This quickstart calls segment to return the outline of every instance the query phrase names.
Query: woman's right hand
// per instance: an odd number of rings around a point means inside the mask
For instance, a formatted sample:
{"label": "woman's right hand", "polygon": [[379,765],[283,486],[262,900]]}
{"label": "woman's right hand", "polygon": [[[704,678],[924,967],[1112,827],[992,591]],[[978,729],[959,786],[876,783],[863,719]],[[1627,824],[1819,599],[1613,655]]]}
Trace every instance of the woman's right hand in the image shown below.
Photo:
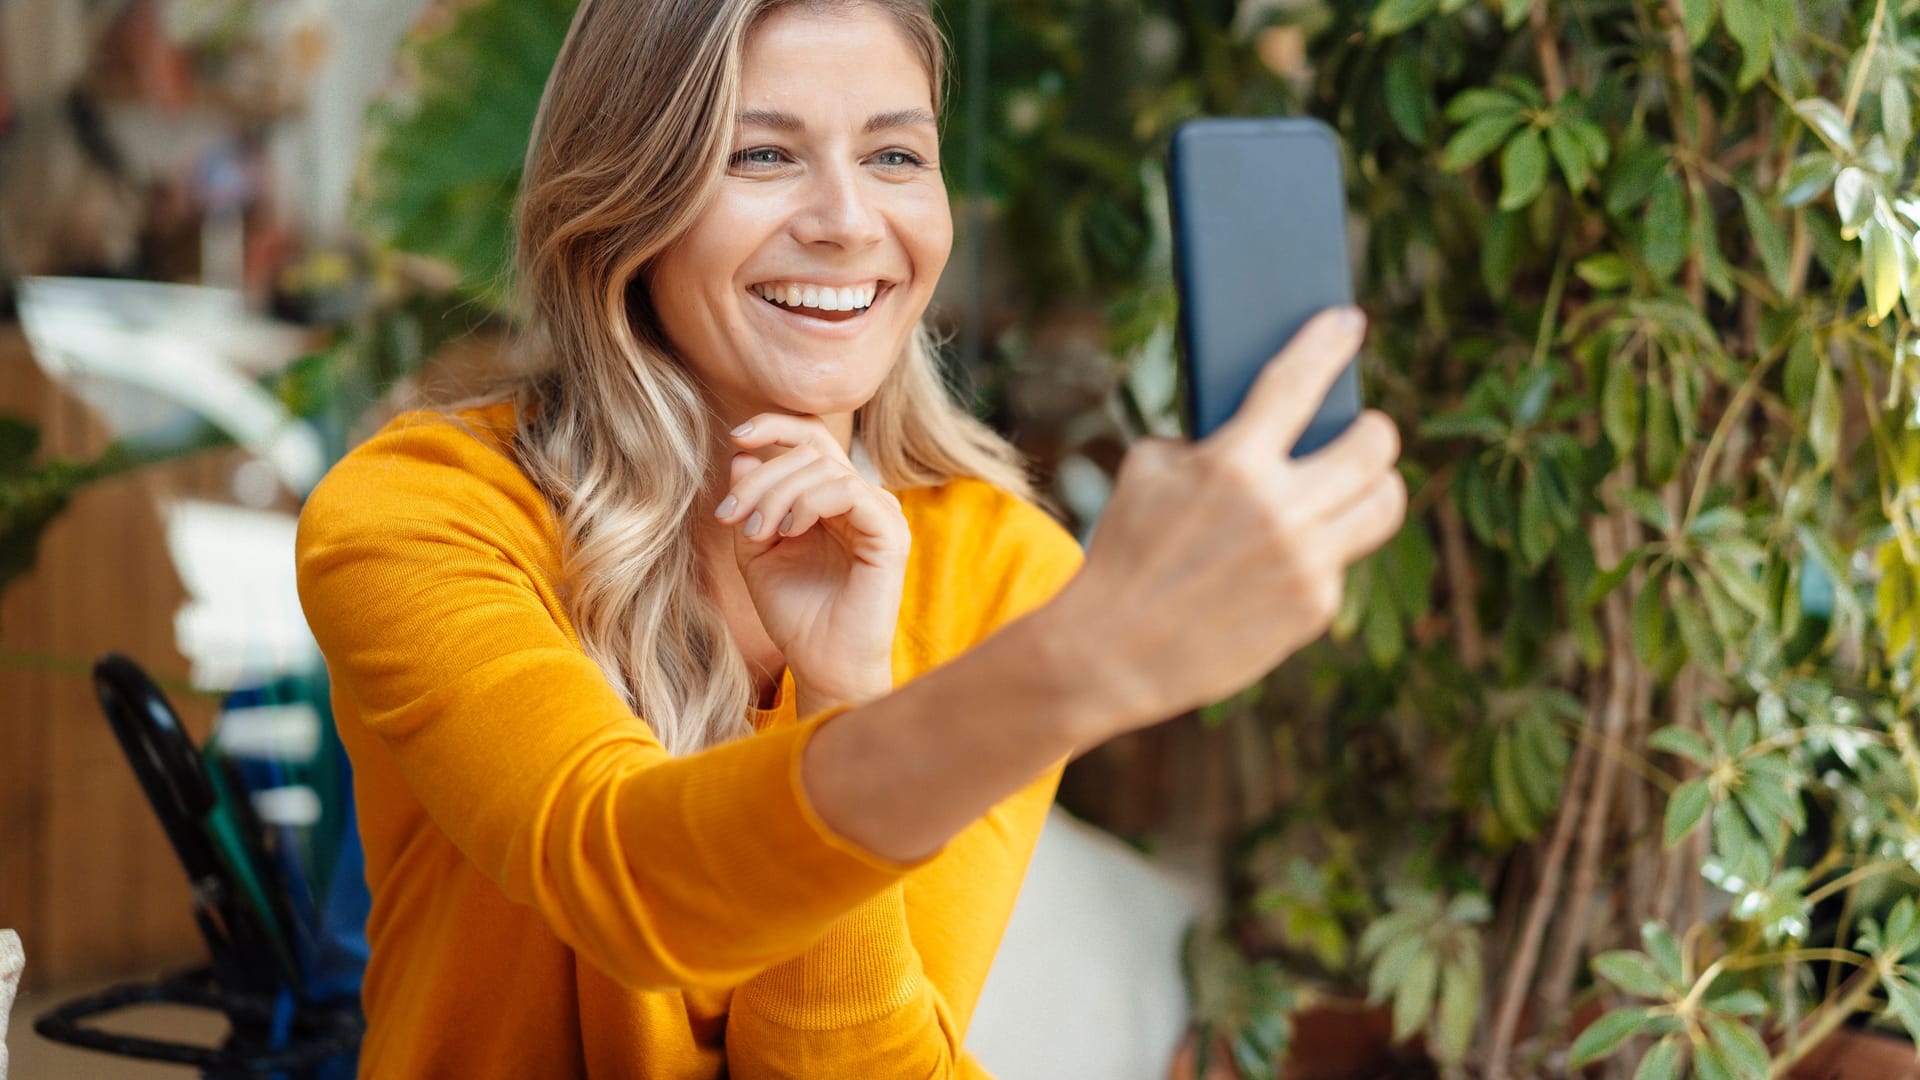
{"label": "woman's right hand", "polygon": [[1084,567],[1050,604],[1053,633],[1073,636],[1066,650],[1089,678],[1101,680],[1106,730],[1089,732],[1084,746],[1238,693],[1326,631],[1340,608],[1347,568],[1399,532],[1408,494],[1397,468],[1399,433],[1385,414],[1367,409],[1335,442],[1297,461],[1289,453],[1364,337],[1365,317],[1355,308],[1334,308],[1318,313],[1261,372],[1235,416],[1198,443],[1160,438],[1142,440],[1130,450],[1091,542]]}

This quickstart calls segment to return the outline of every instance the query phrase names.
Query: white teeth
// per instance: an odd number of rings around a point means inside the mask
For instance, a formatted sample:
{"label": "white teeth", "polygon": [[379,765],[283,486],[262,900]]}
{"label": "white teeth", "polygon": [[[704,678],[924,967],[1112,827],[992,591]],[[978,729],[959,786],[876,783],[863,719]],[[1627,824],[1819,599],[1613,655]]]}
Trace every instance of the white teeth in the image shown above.
{"label": "white teeth", "polygon": [[863,310],[871,306],[877,295],[878,283],[869,285],[840,288],[797,284],[768,284],[755,287],[755,291],[765,299],[791,307],[808,307],[826,311],[850,311]]}

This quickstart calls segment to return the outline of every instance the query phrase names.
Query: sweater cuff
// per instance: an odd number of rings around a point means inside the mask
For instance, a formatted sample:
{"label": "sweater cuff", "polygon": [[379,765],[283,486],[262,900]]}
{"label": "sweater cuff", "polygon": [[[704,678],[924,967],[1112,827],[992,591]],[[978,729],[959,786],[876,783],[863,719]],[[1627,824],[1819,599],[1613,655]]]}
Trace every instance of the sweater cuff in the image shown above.
{"label": "sweater cuff", "polygon": [[831,848],[854,859],[870,869],[894,876],[900,876],[930,862],[946,850],[946,844],[925,856],[906,862],[886,858],[838,832],[821,817],[807,794],[803,780],[803,763],[806,749],[821,727],[854,706],[843,704],[830,707],[798,723],[802,730],[793,741],[788,768],[787,786],[798,815],[814,838]]}

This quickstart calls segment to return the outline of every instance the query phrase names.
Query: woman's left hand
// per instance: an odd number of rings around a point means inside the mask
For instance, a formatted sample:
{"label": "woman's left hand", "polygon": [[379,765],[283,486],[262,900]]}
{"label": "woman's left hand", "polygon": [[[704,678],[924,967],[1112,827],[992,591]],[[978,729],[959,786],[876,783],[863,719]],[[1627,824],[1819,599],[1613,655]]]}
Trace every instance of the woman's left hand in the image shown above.
{"label": "woman's left hand", "polygon": [[787,661],[806,712],[845,702],[859,704],[892,692],[891,656],[911,538],[898,498],[861,477],[827,425],[817,417],[762,412],[751,419],[751,429],[728,440],[745,450],[774,446],[784,450],[765,462],[746,452],[734,455],[729,490],[734,502],[718,520],[733,526],[736,559],[765,631]]}

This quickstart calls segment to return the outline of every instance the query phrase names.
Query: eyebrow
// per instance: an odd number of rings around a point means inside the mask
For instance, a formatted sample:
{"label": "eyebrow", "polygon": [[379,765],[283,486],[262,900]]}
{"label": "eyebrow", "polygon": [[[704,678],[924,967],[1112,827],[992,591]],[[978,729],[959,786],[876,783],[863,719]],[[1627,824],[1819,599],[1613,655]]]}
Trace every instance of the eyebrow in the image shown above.
{"label": "eyebrow", "polygon": [[[868,134],[900,127],[923,126],[937,127],[936,119],[928,110],[921,108],[908,108],[875,114],[869,118],[863,128],[863,133]],[[738,118],[739,125],[764,127],[793,134],[803,134],[806,129],[805,122],[793,114],[777,110],[753,108],[742,111]]]}

